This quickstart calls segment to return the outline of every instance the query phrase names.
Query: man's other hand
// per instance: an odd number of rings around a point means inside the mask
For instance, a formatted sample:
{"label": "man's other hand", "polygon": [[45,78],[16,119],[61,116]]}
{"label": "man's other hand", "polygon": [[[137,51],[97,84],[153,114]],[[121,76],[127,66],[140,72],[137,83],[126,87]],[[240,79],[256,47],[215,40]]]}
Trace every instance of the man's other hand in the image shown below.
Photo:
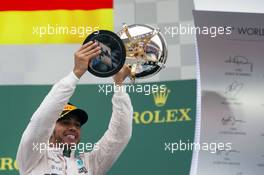
{"label": "man's other hand", "polygon": [[74,58],[74,67],[73,71],[75,75],[79,78],[86,72],[90,63],[91,59],[96,57],[97,56],[101,53],[100,47],[97,42],[90,41],[82,46],[76,53],[75,51]]}
{"label": "man's other hand", "polygon": [[120,71],[116,74],[115,74],[113,78],[115,83],[115,85],[117,85],[121,86],[123,83],[123,82],[127,76],[131,74],[131,70],[128,65],[124,65]]}

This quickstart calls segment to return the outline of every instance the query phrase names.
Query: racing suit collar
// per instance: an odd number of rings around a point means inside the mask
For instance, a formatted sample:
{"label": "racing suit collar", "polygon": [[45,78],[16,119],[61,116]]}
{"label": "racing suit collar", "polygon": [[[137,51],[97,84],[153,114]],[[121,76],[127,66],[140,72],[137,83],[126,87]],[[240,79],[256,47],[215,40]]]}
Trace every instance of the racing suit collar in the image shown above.
{"label": "racing suit collar", "polygon": [[78,151],[68,149],[60,148],[49,148],[49,151],[51,151],[60,155],[67,157],[76,157],[76,154],[78,157],[78,154],[79,156]]}
{"label": "racing suit collar", "polygon": [[75,150],[67,149],[62,149],[62,155],[66,157],[76,157],[76,151]]}

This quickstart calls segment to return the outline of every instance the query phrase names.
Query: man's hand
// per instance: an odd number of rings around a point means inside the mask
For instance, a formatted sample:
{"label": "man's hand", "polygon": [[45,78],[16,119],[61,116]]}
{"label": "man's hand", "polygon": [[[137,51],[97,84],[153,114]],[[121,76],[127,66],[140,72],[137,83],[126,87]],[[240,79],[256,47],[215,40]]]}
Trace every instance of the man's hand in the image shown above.
{"label": "man's hand", "polygon": [[116,74],[115,75],[113,78],[115,83],[115,85],[117,85],[121,86],[123,83],[123,82],[127,76],[131,74],[131,70],[128,65],[124,65],[120,71]]}
{"label": "man's hand", "polygon": [[75,75],[79,78],[86,72],[90,63],[91,59],[97,56],[101,53],[100,47],[99,47],[97,42],[90,41],[82,46],[76,53],[75,51],[74,58],[74,67],[73,71]]}

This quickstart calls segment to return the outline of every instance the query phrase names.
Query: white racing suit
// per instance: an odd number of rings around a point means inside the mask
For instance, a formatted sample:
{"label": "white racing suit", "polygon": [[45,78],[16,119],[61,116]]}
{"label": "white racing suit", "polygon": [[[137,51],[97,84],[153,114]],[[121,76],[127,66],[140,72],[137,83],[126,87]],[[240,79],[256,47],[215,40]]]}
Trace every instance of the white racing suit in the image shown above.
{"label": "white racing suit", "polygon": [[65,106],[74,92],[78,79],[72,71],[70,74],[54,85],[39,107],[33,115],[26,129],[23,134],[17,153],[17,161],[19,169],[21,175],[99,175],[103,175],[108,171],[125,147],[130,139],[132,132],[132,119],[133,111],[129,95],[125,92],[120,91],[115,93],[112,98],[113,110],[111,119],[107,130],[101,139],[97,143],[97,149],[92,150],[91,152],[81,153],[76,156],[72,150],[70,157],[63,156],[63,149],[48,149],[40,152],[33,146],[42,143],[48,144],[49,139],[53,132],[56,122]]}

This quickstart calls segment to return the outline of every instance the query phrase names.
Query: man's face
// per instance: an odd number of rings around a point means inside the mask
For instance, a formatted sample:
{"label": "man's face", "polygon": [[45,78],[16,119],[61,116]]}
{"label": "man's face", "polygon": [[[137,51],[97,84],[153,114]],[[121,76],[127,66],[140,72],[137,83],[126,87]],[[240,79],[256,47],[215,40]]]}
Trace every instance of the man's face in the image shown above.
{"label": "man's face", "polygon": [[71,116],[61,120],[57,121],[55,127],[52,137],[53,141],[54,141],[57,143],[61,143],[71,145],[78,144],[80,141],[80,129],[81,125],[76,116],[72,114],[67,114]]}

